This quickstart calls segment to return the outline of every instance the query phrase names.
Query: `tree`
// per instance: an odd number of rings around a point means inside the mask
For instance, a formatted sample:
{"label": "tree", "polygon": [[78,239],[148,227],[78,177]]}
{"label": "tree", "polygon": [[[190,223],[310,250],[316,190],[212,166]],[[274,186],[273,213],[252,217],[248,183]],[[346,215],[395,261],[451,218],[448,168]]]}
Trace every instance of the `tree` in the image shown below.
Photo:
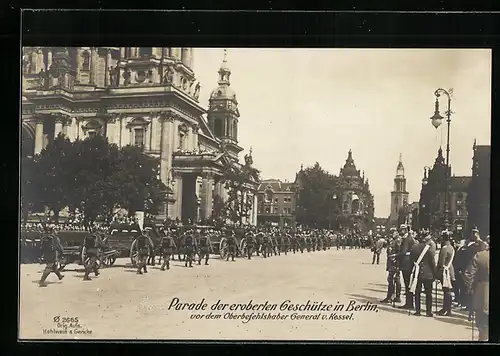
{"label": "tree", "polygon": [[123,199],[121,195],[122,189],[121,185],[122,183],[118,177],[121,177],[122,159],[119,148],[113,144],[109,144],[105,137],[99,135],[83,140],[78,140],[74,142],[73,158],[67,167],[68,171],[72,172],[73,176],[70,195],[71,197],[70,210],[77,210],[83,214],[83,223],[88,226],[100,218],[108,222],[114,214],[115,211],[119,209]]}
{"label": "tree", "polygon": [[23,220],[26,221],[30,213],[39,210],[39,208],[43,208],[40,203],[40,199],[37,193],[39,191],[37,181],[37,175],[39,171],[36,168],[36,163],[34,159],[30,157],[23,157],[21,161],[20,184],[20,196],[21,212]]}
{"label": "tree", "polygon": [[72,145],[69,139],[60,134],[39,154],[34,158],[34,170],[30,174],[33,186],[36,187],[36,195],[37,203],[43,203],[54,215],[54,221],[58,221],[60,211],[66,207],[69,203],[71,198],[69,194],[71,181],[73,174],[67,168],[73,158]]}
{"label": "tree", "polygon": [[297,221],[301,224],[309,226],[326,227],[331,219],[330,213],[334,214],[338,208],[334,204],[332,197],[336,191],[337,179],[326,171],[316,162],[313,167],[308,167],[300,173],[301,185],[298,202],[297,217]]}
{"label": "tree", "polygon": [[248,197],[252,191],[249,185],[250,182],[255,181],[260,181],[260,172],[251,166],[251,161],[247,161],[246,164],[240,167],[233,165],[227,165],[224,176],[225,180],[225,187],[228,192],[228,199],[225,205],[225,214],[232,222],[242,224],[243,222],[243,218],[249,218],[253,203]]}
{"label": "tree", "polygon": [[120,183],[122,189],[121,194],[122,199],[121,206],[129,211],[129,215],[138,210],[143,210],[148,214],[157,214],[166,201],[167,186],[159,179],[159,160],[143,153],[141,148],[129,145],[121,148],[121,162],[120,169],[117,171],[116,178]]}

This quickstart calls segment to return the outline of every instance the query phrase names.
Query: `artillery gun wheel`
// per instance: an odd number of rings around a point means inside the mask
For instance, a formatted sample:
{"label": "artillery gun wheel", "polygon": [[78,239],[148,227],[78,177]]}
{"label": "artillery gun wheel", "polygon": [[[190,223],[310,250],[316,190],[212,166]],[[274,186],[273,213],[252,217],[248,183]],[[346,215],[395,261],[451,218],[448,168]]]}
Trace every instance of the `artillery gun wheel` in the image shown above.
{"label": "artillery gun wheel", "polygon": [[137,249],[135,248],[136,246],[136,240],[134,240],[131,245],[130,250],[129,256],[131,261],[132,266],[135,267],[136,267],[136,264],[138,253]]}
{"label": "artillery gun wheel", "polygon": [[219,245],[219,253],[221,258],[224,259],[227,257],[228,253],[228,243],[226,238],[222,238]]}

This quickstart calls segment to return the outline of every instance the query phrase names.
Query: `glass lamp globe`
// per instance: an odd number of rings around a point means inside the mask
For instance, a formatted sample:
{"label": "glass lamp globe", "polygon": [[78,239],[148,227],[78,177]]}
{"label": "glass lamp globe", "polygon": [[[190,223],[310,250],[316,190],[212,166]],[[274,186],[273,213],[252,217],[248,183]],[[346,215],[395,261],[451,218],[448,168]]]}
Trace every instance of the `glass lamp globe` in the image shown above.
{"label": "glass lamp globe", "polygon": [[430,119],[433,126],[437,129],[442,123],[443,118],[439,113],[435,113]]}

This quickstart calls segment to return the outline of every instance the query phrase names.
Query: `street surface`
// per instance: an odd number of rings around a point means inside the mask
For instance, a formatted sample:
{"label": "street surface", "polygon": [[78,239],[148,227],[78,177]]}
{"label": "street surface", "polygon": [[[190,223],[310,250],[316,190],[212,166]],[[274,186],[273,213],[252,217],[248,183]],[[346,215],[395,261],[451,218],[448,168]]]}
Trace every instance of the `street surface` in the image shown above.
{"label": "street surface", "polygon": [[[210,265],[185,268],[183,262],[173,261],[170,271],[160,271],[158,266],[148,266],[149,274],[139,275],[128,265],[129,259],[119,259],[112,268],[101,269],[101,274],[90,281],[83,281],[83,266],[70,265],[63,271],[65,277],[60,283],[53,273],[48,279],[49,285],[45,289],[37,286],[44,265],[20,265],[20,339],[181,339],[348,340],[451,341],[456,340],[471,341],[472,335],[477,339],[477,330],[472,330],[464,312],[457,312],[451,317],[417,317],[390,305],[378,303],[386,295],[385,253],[381,257],[380,265],[371,265],[371,252],[367,249],[338,251],[334,248],[326,251],[283,255],[270,258],[254,257],[250,260],[239,258],[234,262],[228,262],[215,258],[210,260]],[[304,304],[308,301],[335,305],[344,303],[344,311],[280,311],[280,304],[289,299],[292,304]],[[268,305],[277,304],[275,311],[230,311],[228,305],[224,311],[212,311],[210,307],[218,301],[222,304],[263,304],[267,301]],[[204,297],[207,306],[204,311],[168,309],[174,297],[180,303],[200,303]],[[256,320],[225,319],[231,312],[233,316],[244,314],[274,314],[287,319]],[[337,320],[291,320],[292,314],[312,317],[319,314],[329,319],[334,312]],[[347,311],[349,305],[367,305],[366,302],[376,303],[378,307],[364,307],[369,310]],[[207,320],[205,316],[211,312],[222,316],[216,320]],[[193,314],[202,315],[199,319],[190,319]],[[440,310],[442,297],[440,292],[438,296]],[[344,316],[352,319],[340,320]]]}

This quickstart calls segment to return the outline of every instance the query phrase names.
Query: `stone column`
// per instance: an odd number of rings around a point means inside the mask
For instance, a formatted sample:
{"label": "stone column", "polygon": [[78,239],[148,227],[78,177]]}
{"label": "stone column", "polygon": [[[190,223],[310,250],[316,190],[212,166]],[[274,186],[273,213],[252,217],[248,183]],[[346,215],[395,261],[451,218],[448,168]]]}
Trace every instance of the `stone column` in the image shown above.
{"label": "stone column", "polygon": [[160,58],[162,57],[163,48],[161,47],[152,47],[152,56],[153,56],[159,59]]}
{"label": "stone column", "polygon": [[253,199],[253,214],[252,225],[255,226],[257,225],[258,206],[258,199],[257,194],[254,194]]}
{"label": "stone column", "polygon": [[151,114],[150,117],[150,130],[149,134],[150,140],[150,144],[149,149],[152,151],[156,150],[156,134],[155,130],[157,129],[156,122],[157,118],[156,114]]}
{"label": "stone column", "polygon": [[161,123],[161,132],[160,155],[160,178],[164,184],[168,184],[169,180],[168,175],[168,170],[172,167],[173,139],[173,118],[168,116],[163,112],[160,117]]}
{"label": "stone column", "polygon": [[57,118],[56,116],[55,123],[54,138],[56,138],[60,132],[61,133],[63,130],[63,125],[65,118],[60,116],[58,116]]}
{"label": "stone column", "polygon": [[124,59],[126,56],[126,47],[120,47],[120,59]]}
{"label": "stone column", "polygon": [[115,139],[116,134],[115,133],[115,129],[116,115],[112,115],[108,117],[107,116],[106,127],[106,136],[109,142],[109,143],[113,143],[118,144]]}
{"label": "stone column", "polygon": [[111,65],[111,61],[112,59],[111,54],[111,50],[109,49],[108,48],[106,53],[105,70],[105,86],[109,86],[111,84],[109,80],[109,68]]}
{"label": "stone column", "polygon": [[181,60],[181,48],[173,47],[171,49],[171,56],[175,58],[176,59]]}
{"label": "stone column", "polygon": [[35,154],[39,154],[42,151],[43,147],[43,120],[39,119],[36,123],[35,130]]}
{"label": "stone column", "polygon": [[97,75],[98,63],[97,48],[95,47],[91,47],[90,67],[90,84],[94,84],[95,86],[97,83]]}
{"label": "stone column", "polygon": [[49,70],[52,64],[52,51],[50,47],[47,51],[47,70]]}
{"label": "stone column", "polygon": [[212,213],[213,202],[212,199],[213,199],[212,195],[213,175],[210,173],[204,173],[202,176],[202,185],[201,218],[206,219],[211,217]]}
{"label": "stone column", "polygon": [[192,136],[193,134],[192,142],[193,148],[194,150],[198,150],[198,138],[199,126],[198,124],[194,124],[192,127]]}
{"label": "stone column", "polygon": [[41,69],[45,70],[44,57],[43,51],[42,48],[37,48],[37,69],[38,73]]}
{"label": "stone column", "polygon": [[82,57],[80,49],[77,49],[76,56],[76,78],[76,82],[80,82],[80,72],[82,65]]}
{"label": "stone column", "polygon": [[173,172],[174,184],[174,194],[175,200],[176,200],[174,204],[172,217],[175,218],[173,219],[178,218],[182,221],[182,202],[183,194],[182,196],[183,188],[183,178],[181,173],[177,172]]}
{"label": "stone column", "polygon": [[186,67],[190,67],[190,48],[182,48],[181,51],[181,60],[182,62]]}

